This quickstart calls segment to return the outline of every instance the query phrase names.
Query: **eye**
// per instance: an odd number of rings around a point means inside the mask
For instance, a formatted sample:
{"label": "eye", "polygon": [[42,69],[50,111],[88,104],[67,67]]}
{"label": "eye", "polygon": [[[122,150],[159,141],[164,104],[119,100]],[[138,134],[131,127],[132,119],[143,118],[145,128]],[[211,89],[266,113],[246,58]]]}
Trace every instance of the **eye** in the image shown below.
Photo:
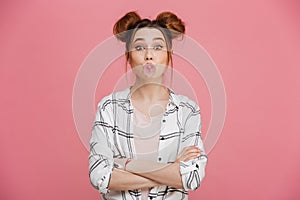
{"label": "eye", "polygon": [[140,45],[136,46],[135,45],[135,50],[140,51],[145,50],[145,47],[144,47]]}
{"label": "eye", "polygon": [[152,48],[155,50],[162,50],[163,48],[163,46],[161,45],[156,45]]}

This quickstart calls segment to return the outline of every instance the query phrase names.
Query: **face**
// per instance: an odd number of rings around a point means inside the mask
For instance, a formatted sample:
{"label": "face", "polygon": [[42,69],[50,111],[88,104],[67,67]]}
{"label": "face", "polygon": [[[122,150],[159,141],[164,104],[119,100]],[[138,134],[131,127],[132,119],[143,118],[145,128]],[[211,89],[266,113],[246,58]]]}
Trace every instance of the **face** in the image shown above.
{"label": "face", "polygon": [[166,43],[165,39],[161,31],[155,28],[151,28],[145,27],[137,30],[134,36],[130,47],[129,58],[129,62],[133,71],[135,74],[137,79],[142,80],[150,80],[154,81],[156,79],[160,79],[164,73],[167,67],[168,63],[168,55]]}

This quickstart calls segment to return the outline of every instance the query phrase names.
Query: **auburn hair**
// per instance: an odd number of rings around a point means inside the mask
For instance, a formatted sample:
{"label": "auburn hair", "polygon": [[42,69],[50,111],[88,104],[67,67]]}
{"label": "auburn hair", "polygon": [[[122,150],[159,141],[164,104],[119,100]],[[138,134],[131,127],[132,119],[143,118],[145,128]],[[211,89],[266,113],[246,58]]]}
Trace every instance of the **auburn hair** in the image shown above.
{"label": "auburn hair", "polygon": [[125,54],[126,58],[126,73],[127,71],[127,65],[130,55],[129,56],[130,50],[130,46],[132,42],[134,36],[137,30],[147,27],[150,28],[155,28],[161,31],[165,39],[167,47],[168,60],[171,64],[172,69],[171,82],[172,84],[173,71],[172,48],[172,39],[182,37],[185,32],[185,26],[184,22],[173,13],[168,11],[159,13],[156,18],[157,19],[151,20],[147,18],[142,19],[137,13],[136,11],[131,11],[126,14],[115,23],[113,28],[113,32],[117,39],[121,41],[126,43],[126,50]]}

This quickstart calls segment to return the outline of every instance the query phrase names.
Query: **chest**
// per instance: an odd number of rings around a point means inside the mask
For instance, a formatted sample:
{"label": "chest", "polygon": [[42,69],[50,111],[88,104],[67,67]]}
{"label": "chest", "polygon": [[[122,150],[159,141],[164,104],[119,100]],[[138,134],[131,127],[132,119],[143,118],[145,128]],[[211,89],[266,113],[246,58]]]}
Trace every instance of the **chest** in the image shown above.
{"label": "chest", "polygon": [[[115,110],[115,125],[116,127],[113,138],[115,157],[137,158],[139,153],[151,154],[152,159],[154,154],[158,162],[166,163],[175,161],[179,148],[182,132],[183,132],[181,114],[179,109],[175,109],[168,104],[162,104],[151,107],[152,109],[146,106],[136,104],[135,107],[124,111],[124,107]],[[151,123],[147,125],[146,120],[147,108],[155,117]],[[148,127],[143,130],[143,126],[137,126],[135,117],[141,118],[144,114],[145,119],[139,121]]]}

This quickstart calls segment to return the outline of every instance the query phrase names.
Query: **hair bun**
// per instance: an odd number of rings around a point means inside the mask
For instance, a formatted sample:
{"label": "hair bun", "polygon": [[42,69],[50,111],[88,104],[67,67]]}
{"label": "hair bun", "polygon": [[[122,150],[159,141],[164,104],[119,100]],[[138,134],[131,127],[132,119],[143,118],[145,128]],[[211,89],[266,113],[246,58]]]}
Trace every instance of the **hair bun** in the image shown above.
{"label": "hair bun", "polygon": [[135,11],[131,11],[126,14],[116,22],[113,28],[113,32],[114,34],[117,38],[118,39],[124,42],[126,42],[126,31],[138,21],[142,20],[141,19],[141,17]]}
{"label": "hair bun", "polygon": [[176,38],[180,36],[185,33],[185,26],[184,22],[180,19],[174,14],[171,12],[166,11],[159,14],[156,18],[156,20],[161,22],[161,23],[165,24],[166,28],[170,30],[172,35],[172,39]]}

